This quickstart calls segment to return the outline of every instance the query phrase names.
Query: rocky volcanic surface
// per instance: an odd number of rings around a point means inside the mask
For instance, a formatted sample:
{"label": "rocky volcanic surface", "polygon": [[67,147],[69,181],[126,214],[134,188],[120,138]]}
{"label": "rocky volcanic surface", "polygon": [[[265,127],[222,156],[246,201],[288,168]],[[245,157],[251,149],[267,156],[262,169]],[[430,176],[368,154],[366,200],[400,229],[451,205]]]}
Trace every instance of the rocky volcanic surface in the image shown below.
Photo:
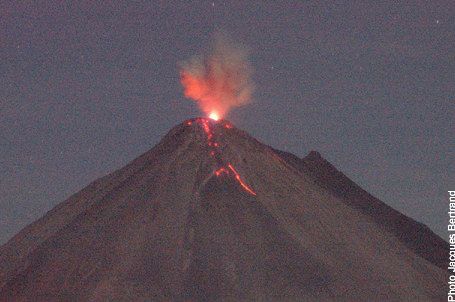
{"label": "rocky volcanic surface", "polygon": [[0,301],[159,301],[168,300],[217,301],[443,301],[446,295],[448,244],[424,226],[397,212],[364,191],[315,152],[302,159],[264,145],[226,121],[217,122],[201,118],[187,121],[173,128],[158,145],[116,172],[97,180],[50,211],[42,218],[28,226],[0,248]]}

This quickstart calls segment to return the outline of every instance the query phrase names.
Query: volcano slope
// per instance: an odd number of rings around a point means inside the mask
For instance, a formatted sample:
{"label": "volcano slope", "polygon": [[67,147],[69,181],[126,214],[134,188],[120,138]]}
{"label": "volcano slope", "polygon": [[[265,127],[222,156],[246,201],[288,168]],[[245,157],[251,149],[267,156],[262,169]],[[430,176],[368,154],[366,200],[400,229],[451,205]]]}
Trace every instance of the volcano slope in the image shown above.
{"label": "volcano slope", "polygon": [[[0,248],[0,301],[154,301],[171,300],[214,301],[218,300],[251,301],[439,301],[445,299],[448,274],[440,255],[448,255],[448,245],[425,227],[402,215],[375,199],[363,197],[359,188],[327,167],[328,163],[312,155],[304,159],[267,147],[226,121],[216,122],[200,118],[187,121],[173,128],[155,147],[116,172],[97,180],[50,211],[42,218],[28,226]],[[414,238],[395,228],[414,229],[419,235]],[[378,212],[388,217],[375,217]]]}

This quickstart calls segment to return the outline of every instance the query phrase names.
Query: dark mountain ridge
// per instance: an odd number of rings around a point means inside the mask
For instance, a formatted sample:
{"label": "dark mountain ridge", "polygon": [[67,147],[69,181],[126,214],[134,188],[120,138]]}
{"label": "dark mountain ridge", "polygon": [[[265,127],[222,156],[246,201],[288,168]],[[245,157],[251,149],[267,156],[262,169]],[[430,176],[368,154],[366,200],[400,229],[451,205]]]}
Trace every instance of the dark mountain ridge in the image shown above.
{"label": "dark mountain ridge", "polygon": [[[269,301],[273,300],[310,301],[438,301],[445,297],[447,270],[439,267],[440,258],[430,256],[443,254],[448,250],[432,232],[423,232],[426,242],[412,236],[402,239],[393,229],[400,224],[420,225],[389,210],[383,210],[385,205],[362,194],[350,180],[335,172],[330,164],[312,154],[302,160],[264,145],[226,121],[216,122],[202,118],[186,121],[175,127],[153,148],[124,167],[96,181],[57,206],[40,219],[25,228],[0,248],[0,301],[94,301],[197,300],[205,301],[224,300]],[[376,212],[393,217],[375,218]]]}
{"label": "dark mountain ridge", "polygon": [[280,150],[274,150],[296,169],[313,177],[317,184],[331,192],[349,205],[374,219],[380,226],[395,236],[407,246],[422,257],[427,260],[445,270],[448,265],[448,258],[449,244],[425,225],[399,212],[373,196],[363,189],[337,169],[329,162],[322,157],[320,153],[316,151],[312,151],[305,157],[301,159],[294,155]]}

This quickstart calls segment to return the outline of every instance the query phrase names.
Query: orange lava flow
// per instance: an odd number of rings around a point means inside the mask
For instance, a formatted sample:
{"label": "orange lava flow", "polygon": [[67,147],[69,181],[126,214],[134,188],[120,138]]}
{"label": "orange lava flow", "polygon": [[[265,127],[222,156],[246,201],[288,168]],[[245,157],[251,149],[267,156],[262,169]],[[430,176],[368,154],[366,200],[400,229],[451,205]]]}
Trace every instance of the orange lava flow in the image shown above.
{"label": "orange lava flow", "polygon": [[[209,155],[213,158],[219,162],[221,162],[221,156],[217,156],[221,154],[221,153],[219,148],[220,144],[214,140],[214,135],[212,130],[210,126],[213,122],[205,118],[200,118],[196,120],[196,123],[200,124],[207,137],[207,142],[209,149],[210,147]],[[228,163],[223,165],[215,171],[214,170],[214,175],[218,177],[224,173],[228,175],[233,175],[235,179],[246,192],[252,195],[257,195],[242,179],[240,175],[236,170],[231,163]],[[233,126],[226,122],[223,126],[228,129],[231,129]],[[188,122],[187,125],[191,125],[191,122]]]}
{"label": "orange lava flow", "polygon": [[249,193],[253,195],[257,195],[256,194],[249,186],[244,183],[239,174],[229,162],[228,166],[230,170],[234,173],[236,179],[243,188]]}
{"label": "orange lava flow", "polygon": [[223,167],[219,168],[219,169],[215,171],[215,175],[218,177],[219,176],[223,173],[228,173],[228,171]]}
{"label": "orange lava flow", "polygon": [[212,143],[211,141],[213,137],[213,134],[211,130],[209,125],[209,121],[207,119],[203,119],[201,120],[202,126],[207,136],[208,141],[209,145]]}

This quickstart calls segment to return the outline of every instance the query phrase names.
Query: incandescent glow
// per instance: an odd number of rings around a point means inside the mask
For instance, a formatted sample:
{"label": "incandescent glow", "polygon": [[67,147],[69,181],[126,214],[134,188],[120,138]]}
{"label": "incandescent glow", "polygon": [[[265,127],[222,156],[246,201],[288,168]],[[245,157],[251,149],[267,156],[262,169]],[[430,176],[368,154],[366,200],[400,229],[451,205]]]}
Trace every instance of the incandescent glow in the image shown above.
{"label": "incandescent glow", "polygon": [[248,104],[251,100],[254,89],[254,85],[252,79],[252,67],[248,59],[248,53],[244,46],[238,45],[234,43],[225,36],[217,34],[211,48],[208,52],[203,55],[196,56],[182,63],[180,67],[180,75],[185,97],[194,100],[203,112],[212,119],[217,120],[226,116],[230,109]]}
{"label": "incandescent glow", "polygon": [[216,112],[211,112],[209,116],[210,119],[217,121],[221,118],[220,117]]}
{"label": "incandescent glow", "polygon": [[237,181],[245,190],[246,191],[252,195],[256,195],[256,193],[241,179],[240,175],[235,169],[229,162],[228,167],[234,174],[235,178]]}

